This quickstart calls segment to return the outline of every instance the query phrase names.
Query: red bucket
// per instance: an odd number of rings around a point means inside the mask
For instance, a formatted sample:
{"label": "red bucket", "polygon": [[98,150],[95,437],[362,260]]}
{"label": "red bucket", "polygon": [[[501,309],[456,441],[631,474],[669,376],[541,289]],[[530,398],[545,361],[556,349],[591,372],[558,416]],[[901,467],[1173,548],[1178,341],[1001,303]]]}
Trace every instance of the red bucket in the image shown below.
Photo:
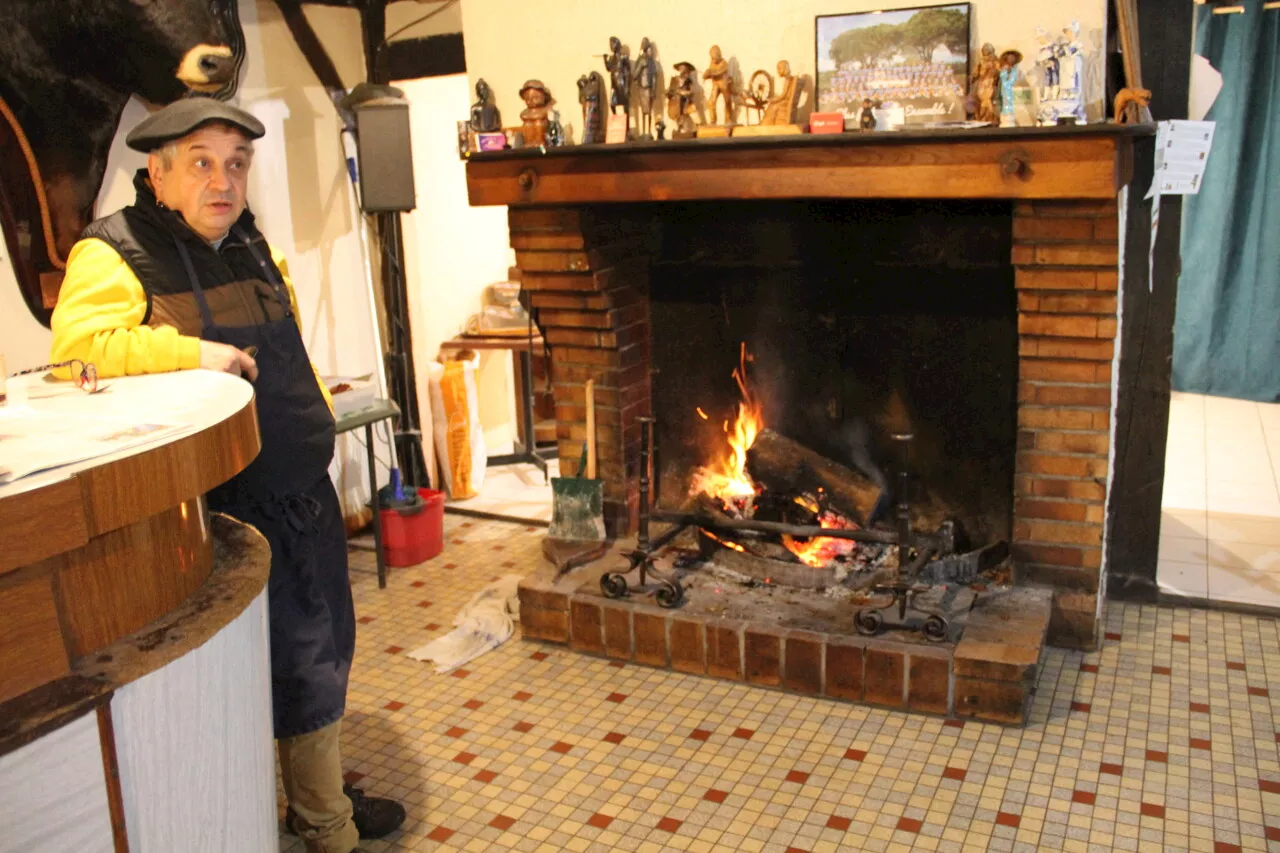
{"label": "red bucket", "polygon": [[443,549],[443,521],[445,492],[422,488],[417,490],[423,501],[421,505],[406,509],[393,508],[380,510],[384,559],[387,565],[393,567],[406,567],[424,562],[440,554]]}

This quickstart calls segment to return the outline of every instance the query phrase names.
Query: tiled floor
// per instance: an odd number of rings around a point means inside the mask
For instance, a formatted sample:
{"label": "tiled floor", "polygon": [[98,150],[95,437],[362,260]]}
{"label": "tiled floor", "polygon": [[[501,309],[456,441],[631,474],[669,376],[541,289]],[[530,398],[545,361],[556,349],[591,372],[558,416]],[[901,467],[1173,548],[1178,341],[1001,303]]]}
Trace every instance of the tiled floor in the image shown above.
{"label": "tiled floor", "polygon": [[[515,639],[450,676],[438,676],[402,653],[447,630],[455,611],[492,578],[536,564],[542,531],[447,516],[447,551],[423,567],[392,571],[388,589],[377,590],[369,554],[356,553],[355,591],[360,631],[350,695],[346,748],[348,774],[370,792],[404,799],[411,816],[397,837],[364,845],[371,853],[448,850],[597,851],[1033,851],[1041,850],[1280,851],[1280,725],[1270,691],[1280,699],[1280,625],[1273,619],[1199,610],[1110,605],[1105,646],[1093,654],[1052,650],[1041,672],[1030,725],[1013,729],[879,710],[585,657],[563,649]],[[283,836],[281,850],[300,851],[297,840]]]}
{"label": "tiled floor", "polygon": [[1171,409],[1158,574],[1161,588],[1195,597],[1280,607],[1280,405],[1174,392]]}

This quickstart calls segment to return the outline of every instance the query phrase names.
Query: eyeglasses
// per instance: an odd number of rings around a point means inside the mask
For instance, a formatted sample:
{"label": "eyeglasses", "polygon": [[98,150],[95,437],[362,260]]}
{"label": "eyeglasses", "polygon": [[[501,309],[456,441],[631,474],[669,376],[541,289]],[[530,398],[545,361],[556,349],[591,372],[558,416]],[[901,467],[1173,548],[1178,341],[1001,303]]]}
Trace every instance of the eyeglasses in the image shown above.
{"label": "eyeglasses", "polygon": [[14,377],[51,371],[62,368],[69,368],[72,379],[77,387],[89,393],[94,393],[99,390],[97,369],[95,365],[74,359],[20,371],[10,375]]}

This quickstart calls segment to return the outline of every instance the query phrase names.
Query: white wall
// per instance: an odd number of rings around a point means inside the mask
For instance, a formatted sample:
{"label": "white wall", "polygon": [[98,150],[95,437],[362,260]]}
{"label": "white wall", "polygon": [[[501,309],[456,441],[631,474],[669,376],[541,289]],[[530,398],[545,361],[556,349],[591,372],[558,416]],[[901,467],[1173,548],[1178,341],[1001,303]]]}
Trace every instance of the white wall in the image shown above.
{"label": "white wall", "polygon": [[[396,82],[409,100],[418,209],[403,217],[406,264],[415,359],[421,404],[427,404],[427,365],[438,358],[440,343],[462,332],[468,317],[481,311],[483,290],[488,284],[505,280],[515,255],[509,247],[506,208],[468,206],[464,165],[457,153],[456,121],[467,117],[472,96],[465,74]],[[481,421],[489,454],[509,452],[516,431],[515,393],[509,352],[483,353],[477,379]]]}
{"label": "white wall", "polygon": [[[518,126],[522,105],[517,94],[525,79],[540,78],[550,89],[566,124],[573,125],[575,140],[581,132],[581,111],[577,102],[576,79],[593,69],[606,76],[600,55],[607,51],[609,37],[617,35],[636,57],[642,36],[655,42],[662,71],[669,77],[676,62],[689,61],[701,72],[707,67],[710,45],[719,44],[726,58],[737,61],[744,81],[757,69],[774,70],[779,59],[788,59],[795,74],[814,76],[815,16],[938,4],[939,0],[904,0],[886,5],[882,0],[751,0],[731,4],[691,3],[686,0],[651,0],[645,3],[609,3],[593,0],[467,0],[462,4],[468,75],[473,82],[482,76],[491,86],[506,127]],[[1036,52],[1035,29],[1042,26],[1054,36],[1076,19],[1096,70],[1100,71],[1106,17],[1104,0],[1064,3],[1053,0],[973,0],[971,7],[971,57],[988,40],[999,52],[1013,48],[1024,54],[1023,72],[1033,75]],[[1101,86],[1091,88],[1090,121],[1101,115]]]}

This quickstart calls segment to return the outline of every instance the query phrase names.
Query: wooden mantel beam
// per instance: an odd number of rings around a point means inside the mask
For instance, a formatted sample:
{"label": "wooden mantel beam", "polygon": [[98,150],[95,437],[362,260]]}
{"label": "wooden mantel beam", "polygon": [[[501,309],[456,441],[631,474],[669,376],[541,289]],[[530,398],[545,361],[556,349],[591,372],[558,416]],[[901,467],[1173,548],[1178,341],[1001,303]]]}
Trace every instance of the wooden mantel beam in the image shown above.
{"label": "wooden mantel beam", "polygon": [[466,168],[471,205],[572,205],[605,203],[745,199],[846,198],[912,198],[1111,199],[1130,181],[1133,137],[1151,133],[1151,127],[1103,125],[1077,128],[1064,128],[915,132],[711,140],[519,150],[473,155]]}

